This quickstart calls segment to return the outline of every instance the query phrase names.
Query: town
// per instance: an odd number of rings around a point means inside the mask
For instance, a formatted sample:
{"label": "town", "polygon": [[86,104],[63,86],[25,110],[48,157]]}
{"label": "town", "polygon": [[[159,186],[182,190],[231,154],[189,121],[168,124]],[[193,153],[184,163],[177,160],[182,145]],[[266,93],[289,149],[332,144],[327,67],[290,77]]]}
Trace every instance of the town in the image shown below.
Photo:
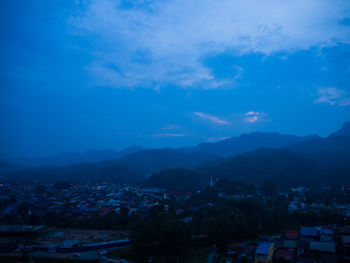
{"label": "town", "polygon": [[[20,182],[3,182],[0,186],[0,224],[0,249],[2,257],[16,257],[30,256],[36,258],[52,258],[90,260],[116,260],[107,262],[120,262],[120,260],[133,260],[131,255],[124,257],[115,252],[134,247],[134,225],[155,215],[168,215],[191,231],[191,235],[186,246],[198,249],[206,248],[209,253],[214,253],[212,262],[306,262],[337,262],[337,260],[350,260],[349,246],[350,236],[349,222],[350,218],[350,190],[347,186],[333,187],[321,185],[316,189],[302,186],[288,188],[278,187],[269,181],[256,186],[242,182],[215,180],[211,179],[206,187],[189,191],[169,191],[163,188],[132,185],[122,185],[110,183],[84,184],[70,184],[66,182],[57,182],[53,184],[31,184]],[[233,222],[220,221],[220,217],[228,211],[232,211],[233,207],[245,222]],[[257,212],[264,218],[251,220],[252,213],[243,212],[251,206]],[[151,250],[144,255],[147,260],[157,259]],[[285,218],[285,222],[277,222],[280,218]],[[218,209],[222,209],[222,214],[218,214]],[[164,216],[164,222],[168,222],[168,218]],[[184,259],[187,252],[184,246]],[[222,234],[220,229],[226,229]]]}

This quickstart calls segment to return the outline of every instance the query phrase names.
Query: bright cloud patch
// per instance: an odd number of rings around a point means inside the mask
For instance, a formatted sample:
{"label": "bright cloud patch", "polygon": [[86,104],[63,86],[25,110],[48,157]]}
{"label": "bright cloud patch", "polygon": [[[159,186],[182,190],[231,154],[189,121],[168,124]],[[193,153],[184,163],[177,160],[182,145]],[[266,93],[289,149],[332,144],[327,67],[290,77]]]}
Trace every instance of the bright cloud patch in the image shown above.
{"label": "bright cloud patch", "polygon": [[333,87],[323,87],[318,89],[318,98],[313,102],[316,103],[326,103],[332,105],[346,106],[350,105],[350,93],[349,95],[346,91]]}
{"label": "bright cloud patch", "polygon": [[158,85],[172,84],[185,87],[216,88],[232,83],[229,81],[217,80],[208,68],[199,61],[208,54],[216,54],[227,51],[232,51],[239,54],[256,53],[270,54],[274,52],[307,49],[312,46],[331,45],[341,42],[350,43],[349,27],[339,22],[346,14],[350,3],[346,0],[303,0],[289,1],[271,0],[267,1],[253,0],[236,1],[228,0],[217,1],[213,0],[194,1],[190,0],[158,1],[134,1],[128,7],[122,0],[95,0],[83,5],[83,10],[70,18],[71,33],[97,37],[98,41],[94,41],[95,49],[95,59],[87,69],[95,76],[97,84],[118,87],[154,87]]}
{"label": "bright cloud patch", "polygon": [[218,124],[225,125],[230,123],[217,117],[212,115],[207,114],[200,112],[194,112],[193,114],[201,118],[212,122]]}
{"label": "bright cloud patch", "polygon": [[247,116],[257,115],[261,114],[258,112],[250,111],[245,114]]}
{"label": "bright cloud patch", "polygon": [[256,122],[262,118],[265,114],[259,112],[251,111],[250,111],[245,114],[245,122],[249,123],[253,123]]}

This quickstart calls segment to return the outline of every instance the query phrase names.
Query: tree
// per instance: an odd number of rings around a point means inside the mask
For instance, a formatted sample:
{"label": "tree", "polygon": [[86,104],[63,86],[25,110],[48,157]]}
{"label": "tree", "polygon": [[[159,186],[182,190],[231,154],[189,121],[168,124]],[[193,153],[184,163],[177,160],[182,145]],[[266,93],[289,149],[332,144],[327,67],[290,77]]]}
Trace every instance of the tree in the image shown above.
{"label": "tree", "polygon": [[158,207],[155,207],[148,218],[137,223],[132,232],[131,238],[133,242],[133,249],[137,262],[146,262],[149,257],[153,258],[154,262],[176,262],[180,259],[183,259],[187,248],[188,248],[191,237],[191,233],[189,228],[185,223],[181,222],[168,213]]}

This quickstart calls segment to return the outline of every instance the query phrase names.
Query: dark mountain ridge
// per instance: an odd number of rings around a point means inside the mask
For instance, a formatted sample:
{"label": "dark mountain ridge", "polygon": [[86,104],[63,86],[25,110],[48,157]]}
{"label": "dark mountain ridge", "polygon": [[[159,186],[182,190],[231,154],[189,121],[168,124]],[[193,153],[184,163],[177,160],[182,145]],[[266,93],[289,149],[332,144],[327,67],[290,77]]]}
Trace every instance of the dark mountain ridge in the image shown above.
{"label": "dark mountain ridge", "polygon": [[[194,177],[197,181],[191,183],[199,186],[208,184],[210,177],[222,179],[223,178],[231,180],[241,180],[252,183],[259,183],[266,180],[273,181],[279,184],[287,185],[291,186],[300,184],[304,185],[321,184],[346,185],[350,184],[350,126],[347,122],[341,129],[325,138],[318,137],[285,146],[280,148],[264,148],[239,154],[228,158],[221,158],[216,160],[212,160],[202,164],[193,171]],[[175,186],[166,183],[168,176],[170,181],[176,181],[176,172],[180,173],[178,179],[182,179],[184,172],[175,171],[171,170],[156,174],[147,180],[148,184],[165,187],[167,185],[170,189]],[[190,170],[185,173],[189,174]]]}
{"label": "dark mountain ridge", "polygon": [[350,122],[345,122],[342,127],[337,131],[332,133],[327,137],[340,136],[350,136]]}
{"label": "dark mountain ridge", "polygon": [[27,170],[9,173],[7,175],[7,179],[34,180],[46,182],[65,180],[75,182],[91,182],[106,181],[118,183],[133,183],[143,181],[147,176],[165,169],[176,168],[181,168],[192,169],[206,161],[218,158],[217,156],[201,153],[184,153],[180,151],[172,149],[157,149],[153,150],[145,150],[127,155],[120,159],[108,160],[96,163],[82,163],[59,167],[37,167]]}
{"label": "dark mountain ridge", "polygon": [[[221,149],[221,154],[225,154],[237,152],[256,147],[262,143],[273,140],[268,144],[272,147],[256,149],[226,158],[211,154],[200,152],[189,152],[195,149],[158,149],[137,151],[126,155],[121,158],[93,163],[83,163],[60,167],[42,167],[29,169],[20,172],[13,170],[18,167],[7,163],[3,165],[11,170],[4,175],[9,179],[57,181],[65,180],[72,181],[108,181],[122,183],[132,183],[145,181],[150,176],[156,173],[160,174],[157,180],[152,180],[153,184],[161,179],[164,184],[168,175],[167,169],[186,169],[193,171],[188,173],[182,170],[182,179],[188,175],[194,173],[198,181],[207,183],[210,176],[217,178],[224,178],[232,180],[244,180],[250,182],[257,182],[265,180],[270,180],[285,184],[337,183],[350,184],[350,139],[347,123],[340,130],[325,138],[315,137],[298,137],[273,133],[259,133],[245,134],[233,139],[226,140],[213,144],[209,144],[210,150]],[[169,178],[171,182],[176,181],[176,172],[172,171]]]}
{"label": "dark mountain ridge", "polygon": [[[197,153],[199,152],[224,157],[233,156],[237,154],[258,149],[262,147],[269,148],[278,148],[289,145],[317,138],[320,138],[316,135],[307,136],[303,137],[294,135],[287,135],[274,132],[252,132],[254,133],[244,134],[214,143],[202,143],[193,147],[180,148],[179,150],[185,153]],[[73,164],[92,162],[99,162],[109,160],[120,159],[130,154],[145,150],[145,149],[139,146],[133,146],[120,151],[116,151],[112,149],[100,150],[90,150],[82,153],[74,152],[64,152],[46,157],[36,158],[28,158],[6,159],[2,161],[26,167],[53,166],[65,166]],[[158,149],[150,149],[150,151],[156,150]]]}
{"label": "dark mountain ridge", "polygon": [[72,164],[92,162],[100,162],[105,160],[114,159],[118,159],[135,152],[143,150],[144,148],[137,146],[133,146],[127,148],[120,151],[116,151],[112,149],[100,150],[91,150],[80,153],[76,152],[64,152],[53,155],[47,157],[37,158],[30,158],[10,159],[4,160],[9,163],[16,164],[29,167],[48,166],[64,166]]}
{"label": "dark mountain ridge", "polygon": [[294,135],[287,135],[274,132],[255,132],[247,134],[243,134],[237,137],[234,137],[214,143],[202,143],[194,147],[181,148],[185,152],[203,152],[218,155],[224,157],[233,156],[241,153],[255,150],[263,147],[266,148],[278,148],[293,144],[299,143],[301,142],[319,138],[317,135],[314,135],[302,137]]}

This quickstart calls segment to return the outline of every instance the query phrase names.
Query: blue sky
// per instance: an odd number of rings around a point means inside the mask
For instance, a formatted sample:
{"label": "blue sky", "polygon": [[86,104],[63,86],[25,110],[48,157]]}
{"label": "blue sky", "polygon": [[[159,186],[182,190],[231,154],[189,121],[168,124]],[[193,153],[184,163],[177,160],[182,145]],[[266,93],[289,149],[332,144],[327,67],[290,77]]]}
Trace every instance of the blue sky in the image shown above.
{"label": "blue sky", "polygon": [[337,129],[346,121],[350,121],[350,2],[345,0],[311,0],[307,1],[213,0],[133,0],[64,1],[54,0],[13,0],[0,2],[0,82],[0,157],[42,156],[63,151],[79,151],[110,148],[119,149],[133,145],[149,147],[176,147],[192,145],[205,141],[214,141],[252,131],[272,131],[301,135],[317,134],[324,136]]}

